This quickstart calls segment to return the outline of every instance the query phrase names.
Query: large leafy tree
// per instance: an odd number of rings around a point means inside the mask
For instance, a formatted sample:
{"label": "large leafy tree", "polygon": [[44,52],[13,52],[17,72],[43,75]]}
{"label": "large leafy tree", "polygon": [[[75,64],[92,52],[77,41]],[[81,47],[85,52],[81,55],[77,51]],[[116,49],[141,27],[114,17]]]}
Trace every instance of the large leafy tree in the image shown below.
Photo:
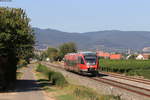
{"label": "large leafy tree", "polygon": [[65,43],[59,46],[59,53],[61,60],[63,58],[65,54],[69,53],[73,53],[77,52],[77,48],[75,43],[71,42],[67,42],[69,43]]}
{"label": "large leafy tree", "polygon": [[10,8],[0,8],[0,51],[1,51],[0,55],[6,55],[10,52],[11,52],[15,53],[17,57],[21,57],[25,58],[28,55],[32,54],[32,52],[34,41],[34,37],[33,32],[29,24],[29,20],[30,21],[26,14],[22,9]]}
{"label": "large leafy tree", "polygon": [[3,62],[1,62],[3,66],[0,65],[0,72],[3,72],[1,73],[0,74],[0,78],[2,81],[6,81],[3,83],[9,83],[15,80],[16,78],[16,67],[17,63],[20,58],[28,60],[31,55],[32,55],[33,51],[34,39],[34,35],[32,30],[29,24],[29,20],[30,21],[26,14],[22,9],[14,8],[5,8],[1,7],[0,10],[0,58],[4,60],[5,58],[5,63]]}
{"label": "large leafy tree", "polygon": [[51,61],[57,61],[58,59],[58,50],[56,48],[50,47],[49,47],[47,51],[47,54]]}

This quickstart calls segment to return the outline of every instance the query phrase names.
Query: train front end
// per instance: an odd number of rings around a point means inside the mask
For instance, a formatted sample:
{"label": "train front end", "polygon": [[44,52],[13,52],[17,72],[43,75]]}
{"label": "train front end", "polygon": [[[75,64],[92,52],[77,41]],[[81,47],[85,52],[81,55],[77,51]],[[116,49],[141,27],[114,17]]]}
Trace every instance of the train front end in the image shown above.
{"label": "train front end", "polygon": [[96,74],[98,73],[99,65],[98,57],[97,57],[96,53],[92,52],[83,52],[81,53],[82,55],[81,61],[82,60],[80,64],[80,67],[81,71],[85,73]]}

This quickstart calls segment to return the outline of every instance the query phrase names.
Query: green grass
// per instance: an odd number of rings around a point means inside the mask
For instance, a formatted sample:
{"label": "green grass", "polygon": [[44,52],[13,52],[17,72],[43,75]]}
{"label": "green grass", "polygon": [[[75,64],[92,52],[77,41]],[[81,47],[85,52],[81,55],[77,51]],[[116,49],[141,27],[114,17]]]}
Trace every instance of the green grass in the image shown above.
{"label": "green grass", "polygon": [[78,100],[71,94],[64,94],[66,95],[62,95],[55,97],[59,100]]}
{"label": "green grass", "polygon": [[23,75],[23,73],[21,72],[17,72],[17,79],[21,79]]}
{"label": "green grass", "polygon": [[120,97],[120,96],[107,95],[103,95],[99,94],[95,91],[92,89],[86,87],[74,85],[69,84],[71,85],[69,85],[66,87],[59,89],[61,88],[52,87],[48,88],[51,90],[51,88],[55,88],[55,91],[50,91],[51,93],[54,92],[56,99],[57,100],[121,100]]}
{"label": "green grass", "polygon": [[80,98],[84,100],[88,100],[86,99],[93,100],[100,100],[100,96],[95,92],[87,88],[81,87],[77,88],[76,88],[73,93],[75,96],[75,97]]}
{"label": "green grass", "polygon": [[150,80],[150,73],[149,75],[150,71],[150,60],[114,60],[104,59],[100,59],[100,66],[102,71],[112,72],[123,73],[127,74],[128,75],[135,75],[142,76],[146,78],[149,78]]}
{"label": "green grass", "polygon": [[39,72],[43,73],[44,75],[48,76],[48,75],[50,71],[47,67],[41,64],[38,64],[36,68],[36,71]]}
{"label": "green grass", "polygon": [[17,65],[17,69],[20,69],[27,66],[28,63],[24,60],[22,59],[20,59]]}

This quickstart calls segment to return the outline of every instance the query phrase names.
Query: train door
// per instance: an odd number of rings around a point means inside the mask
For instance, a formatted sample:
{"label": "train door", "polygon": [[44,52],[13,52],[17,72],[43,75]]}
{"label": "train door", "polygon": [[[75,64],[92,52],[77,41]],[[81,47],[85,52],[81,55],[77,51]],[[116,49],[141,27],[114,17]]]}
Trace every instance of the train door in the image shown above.
{"label": "train door", "polygon": [[85,62],[82,57],[83,56],[79,56],[78,59],[78,65],[79,71],[84,71],[86,66],[85,67]]}

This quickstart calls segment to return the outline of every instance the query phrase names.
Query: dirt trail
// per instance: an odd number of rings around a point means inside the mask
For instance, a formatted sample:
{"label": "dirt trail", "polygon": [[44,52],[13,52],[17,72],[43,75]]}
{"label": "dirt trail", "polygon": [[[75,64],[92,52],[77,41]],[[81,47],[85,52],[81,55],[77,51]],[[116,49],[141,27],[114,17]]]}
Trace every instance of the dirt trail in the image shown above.
{"label": "dirt trail", "polygon": [[23,78],[22,80],[18,80],[17,82],[16,89],[14,92],[6,93],[0,93],[0,100],[47,100],[41,89],[39,84],[36,84],[36,80],[34,78],[32,71],[32,67],[30,66],[24,70],[23,69],[24,76],[23,74]]}

